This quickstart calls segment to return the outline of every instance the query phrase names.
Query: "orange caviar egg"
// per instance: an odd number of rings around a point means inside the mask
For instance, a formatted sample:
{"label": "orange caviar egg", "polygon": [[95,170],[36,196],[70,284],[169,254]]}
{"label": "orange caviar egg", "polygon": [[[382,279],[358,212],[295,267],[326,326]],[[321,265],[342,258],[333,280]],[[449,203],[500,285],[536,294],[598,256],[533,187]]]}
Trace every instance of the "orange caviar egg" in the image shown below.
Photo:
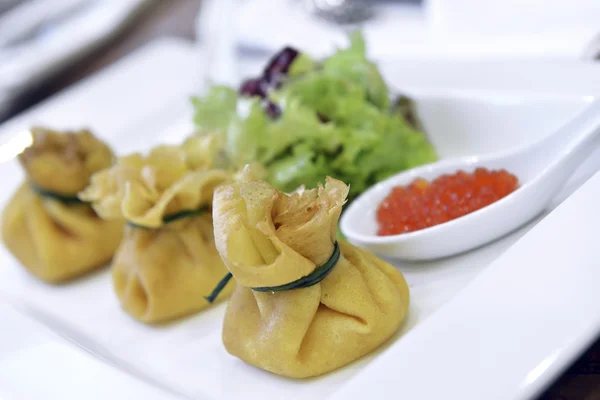
{"label": "orange caviar egg", "polygon": [[419,230],[443,223],[460,217],[480,209],[506,196],[518,188],[518,178],[505,170],[490,171],[484,168],[478,168],[472,174],[461,170],[454,174],[443,175],[430,182],[421,178],[416,178],[410,185],[394,187],[390,193],[380,204],[377,211],[377,220],[379,224],[378,235],[382,236],[400,234]]}

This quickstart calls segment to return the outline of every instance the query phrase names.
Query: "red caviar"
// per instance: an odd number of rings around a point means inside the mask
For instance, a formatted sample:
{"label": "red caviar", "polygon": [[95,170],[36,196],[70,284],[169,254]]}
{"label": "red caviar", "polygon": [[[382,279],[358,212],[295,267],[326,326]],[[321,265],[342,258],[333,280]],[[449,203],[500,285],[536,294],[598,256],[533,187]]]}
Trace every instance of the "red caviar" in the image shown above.
{"label": "red caviar", "polygon": [[443,175],[430,182],[419,177],[407,186],[398,186],[393,188],[391,192],[380,204],[377,211],[377,218],[379,225],[378,235],[383,236],[411,232],[443,223],[460,217],[480,209],[506,196],[518,188],[518,178],[505,170],[491,171],[484,168],[477,168],[474,173],[468,173],[462,170],[452,175]]}

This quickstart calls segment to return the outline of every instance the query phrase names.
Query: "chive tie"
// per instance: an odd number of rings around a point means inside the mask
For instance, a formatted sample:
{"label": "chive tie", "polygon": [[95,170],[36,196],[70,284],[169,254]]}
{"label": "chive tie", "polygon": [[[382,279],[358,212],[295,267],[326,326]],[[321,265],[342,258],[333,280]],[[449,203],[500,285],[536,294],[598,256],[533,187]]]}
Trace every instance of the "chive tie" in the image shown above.
{"label": "chive tie", "polygon": [[[322,281],[333,269],[339,260],[340,256],[340,249],[337,240],[334,244],[334,249],[330,258],[321,266],[308,275],[300,278],[292,282],[283,285],[267,287],[255,287],[250,289],[259,292],[267,292],[273,294],[277,292],[303,288],[312,286]],[[232,277],[232,273],[228,273],[217,285],[211,294],[204,297],[209,303],[213,303],[219,294],[227,284]]]}
{"label": "chive tie", "polygon": [[[182,219],[199,215],[203,213],[208,211],[208,206],[204,206],[197,209],[191,210],[185,210],[175,213],[164,216],[162,220],[164,224],[168,224],[176,221]],[[128,221],[128,225],[135,228],[148,229],[156,229],[156,228],[144,226],[145,225],[140,225],[130,221]]]}
{"label": "chive tie", "polygon": [[67,195],[56,192],[51,190],[45,189],[31,182],[30,183],[30,187],[32,191],[41,197],[58,201],[66,205],[85,204],[87,203],[80,199],[75,195]]}

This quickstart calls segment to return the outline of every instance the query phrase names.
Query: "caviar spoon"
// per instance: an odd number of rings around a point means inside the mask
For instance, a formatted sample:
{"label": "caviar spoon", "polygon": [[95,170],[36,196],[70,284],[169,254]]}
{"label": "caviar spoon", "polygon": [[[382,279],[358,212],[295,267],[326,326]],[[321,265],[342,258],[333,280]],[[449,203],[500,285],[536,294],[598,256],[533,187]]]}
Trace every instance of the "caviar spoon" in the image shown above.
{"label": "caviar spoon", "polygon": [[[453,255],[473,249],[492,241],[524,225],[542,213],[575,170],[591,153],[600,141],[600,100],[595,100],[581,113],[548,137],[534,144],[515,150],[482,156],[475,156],[444,160],[400,173],[371,187],[352,202],[342,215],[341,230],[352,243],[366,248],[382,256],[408,260],[429,260]],[[395,186],[406,185],[418,177],[431,180],[444,174],[451,174],[461,170],[471,172],[480,167],[492,170],[505,169],[518,177],[520,186],[509,195],[479,210],[447,222],[417,231],[389,236],[378,236],[376,214],[379,205]]]}

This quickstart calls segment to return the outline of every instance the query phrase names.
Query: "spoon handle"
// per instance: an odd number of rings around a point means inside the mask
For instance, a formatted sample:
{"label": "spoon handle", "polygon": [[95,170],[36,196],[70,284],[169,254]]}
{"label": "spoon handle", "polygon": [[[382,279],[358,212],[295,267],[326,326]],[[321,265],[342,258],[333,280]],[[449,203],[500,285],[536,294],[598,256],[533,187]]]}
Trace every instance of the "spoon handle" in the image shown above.
{"label": "spoon handle", "polygon": [[560,169],[560,173],[563,177],[563,181],[569,177],[575,170],[591,153],[597,146],[597,142],[600,138],[600,100],[594,100],[586,109],[548,138],[539,143],[536,149],[532,155],[536,159],[531,162],[543,162],[547,167],[543,172],[556,168]]}

